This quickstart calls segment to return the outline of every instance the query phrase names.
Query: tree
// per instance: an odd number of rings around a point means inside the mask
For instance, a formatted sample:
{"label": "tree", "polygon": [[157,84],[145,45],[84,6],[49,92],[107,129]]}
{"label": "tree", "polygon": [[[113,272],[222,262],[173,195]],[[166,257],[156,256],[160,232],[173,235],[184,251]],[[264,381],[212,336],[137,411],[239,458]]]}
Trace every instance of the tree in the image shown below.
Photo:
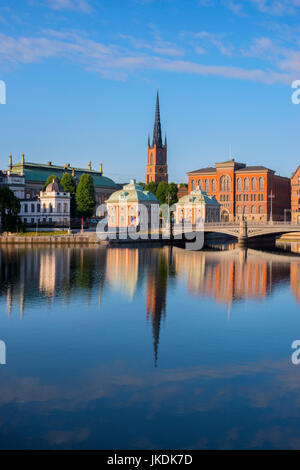
{"label": "tree", "polygon": [[161,204],[163,204],[167,202],[168,188],[168,184],[165,182],[163,181],[159,183],[159,184],[156,191],[156,196],[160,203]]}
{"label": "tree", "polygon": [[60,182],[59,176],[58,178],[56,175],[49,175],[49,176],[46,181],[44,187],[44,191],[48,185],[49,184],[53,182],[53,179],[57,181],[58,182]]}
{"label": "tree", "polygon": [[76,192],[76,182],[75,180],[70,173],[64,173],[61,179],[60,183],[66,192],[69,192],[71,197],[70,204],[70,213],[71,217],[75,217],[76,215],[76,202],[75,198]]}
{"label": "tree", "polygon": [[[171,206],[173,204],[177,203],[178,201],[178,196],[177,198],[178,190],[177,186],[175,183],[171,182],[168,186],[168,193],[166,202]],[[168,198],[169,195],[169,200]]]}
{"label": "tree", "polygon": [[156,195],[157,188],[157,184],[155,182],[151,182],[149,183],[144,186],[144,190],[146,191],[150,191],[151,192],[155,195]]}
{"label": "tree", "polygon": [[5,185],[0,188],[0,209],[2,229],[8,231],[12,231],[17,229],[20,225],[20,220],[18,214],[20,211],[20,201],[9,188],[9,187]]}
{"label": "tree", "polygon": [[138,182],[137,184],[143,188],[145,187],[145,184],[142,182]]}
{"label": "tree", "polygon": [[95,192],[93,180],[92,176],[87,174],[82,174],[80,178],[79,183],[77,187],[76,194],[75,199],[76,197],[77,210],[78,214],[85,219],[92,216],[96,203]]}

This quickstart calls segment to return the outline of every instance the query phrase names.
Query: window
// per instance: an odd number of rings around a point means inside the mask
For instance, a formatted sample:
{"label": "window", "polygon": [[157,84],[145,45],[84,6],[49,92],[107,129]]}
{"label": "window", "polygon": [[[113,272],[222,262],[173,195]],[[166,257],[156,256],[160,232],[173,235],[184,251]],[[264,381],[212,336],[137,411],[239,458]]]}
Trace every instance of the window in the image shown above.
{"label": "window", "polygon": [[252,206],[251,208],[251,212],[252,214],[256,214],[256,206]]}
{"label": "window", "polygon": [[37,212],[40,212],[40,204],[37,204]]}
{"label": "window", "polygon": [[198,180],[198,185],[200,190],[202,190],[202,180]]}
{"label": "window", "polygon": [[63,210],[63,211],[65,214],[68,210],[68,204],[66,203],[64,203]]}
{"label": "window", "polygon": [[237,213],[240,214],[241,214],[241,206],[237,206]]}
{"label": "window", "polygon": [[195,190],[195,180],[192,179],[191,183],[191,187],[192,191]]}
{"label": "window", "polygon": [[249,199],[249,198],[248,194],[244,194],[243,196],[243,200],[246,201],[250,200]]}
{"label": "window", "polygon": [[259,190],[262,191],[264,190],[264,179],[265,178],[261,177],[259,179]]}
{"label": "window", "polygon": [[60,213],[61,211],[61,203],[58,203],[57,206],[57,212]]}
{"label": "window", "polygon": [[[49,212],[52,213],[53,212],[53,208],[51,202],[49,205]],[[49,220],[50,220],[50,219],[49,218]]]}
{"label": "window", "polygon": [[263,206],[259,206],[259,214],[263,214]]}
{"label": "window", "polygon": [[230,177],[227,175],[222,175],[220,179],[220,190],[223,191],[230,191]]}
{"label": "window", "polygon": [[28,211],[28,205],[26,204],[24,204],[24,212],[27,213]]}
{"label": "window", "polygon": [[46,205],[47,204],[43,203],[43,212],[46,212]]}
{"label": "window", "polygon": [[205,191],[208,192],[209,192],[209,181],[207,178],[205,181]]}
{"label": "window", "polygon": [[250,179],[246,178],[244,180],[244,190],[247,191],[249,190],[249,180]]}
{"label": "window", "polygon": [[150,163],[152,166],[153,162],[153,153],[151,153],[150,156]]}
{"label": "window", "polygon": [[244,209],[244,213],[247,214],[248,214],[248,206],[245,206]]}
{"label": "window", "polygon": [[237,181],[237,191],[241,191],[242,189],[242,182],[241,178],[238,178]]}
{"label": "window", "polygon": [[35,205],[33,204],[31,204],[31,212],[34,213],[35,211]]}
{"label": "window", "polygon": [[256,191],[256,185],[257,187],[256,182],[256,178],[252,178],[251,183],[251,189],[254,191]]}
{"label": "window", "polygon": [[216,181],[214,178],[212,181],[212,192],[216,192]]}

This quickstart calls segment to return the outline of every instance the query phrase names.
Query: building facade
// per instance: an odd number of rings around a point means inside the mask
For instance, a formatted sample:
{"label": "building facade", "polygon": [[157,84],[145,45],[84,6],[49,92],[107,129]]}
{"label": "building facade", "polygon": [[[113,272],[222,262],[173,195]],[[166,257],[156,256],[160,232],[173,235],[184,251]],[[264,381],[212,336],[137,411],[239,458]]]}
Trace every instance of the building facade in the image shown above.
{"label": "building facade", "polygon": [[150,137],[148,137],[147,165],[147,169],[145,181],[146,184],[153,182],[157,184],[163,181],[168,183],[168,177],[167,154],[167,147],[166,136],[164,146],[162,140],[161,124],[160,119],[159,96],[157,91],[156,106],[154,128],[153,133],[152,146],[150,143]]}
{"label": "building facade", "polygon": [[159,202],[155,196],[150,191],[144,191],[142,187],[136,184],[136,180],[132,179],[129,184],[123,186],[123,189],[112,194],[107,201],[108,224],[109,228],[123,228],[143,226],[149,227],[159,220]]}
{"label": "building facade", "polygon": [[21,176],[25,177],[25,199],[31,200],[39,198],[40,191],[43,191],[45,183],[50,175],[53,175],[60,178],[62,177],[64,173],[70,173],[79,183],[80,176],[83,174],[90,174],[93,178],[97,203],[102,204],[115,191],[120,187],[110,178],[103,176],[103,171],[102,164],[99,165],[99,171],[93,169],[90,161],[87,169],[74,167],[68,163],[63,166],[55,165],[50,161],[46,164],[42,164],[26,162],[24,154],[22,154],[21,162],[13,164],[12,157],[10,154],[9,159],[9,172]]}
{"label": "building facade", "polygon": [[300,164],[297,169],[292,176],[291,181],[291,205],[292,221],[295,223],[300,223]]}
{"label": "building facade", "polygon": [[20,199],[24,199],[25,195],[25,180],[24,176],[17,174],[13,173],[10,171],[0,171],[0,186],[7,185],[12,192],[13,192],[16,197]]}
{"label": "building facade", "polygon": [[215,196],[208,196],[206,192],[202,190],[198,186],[195,190],[191,191],[188,195],[181,197],[176,205],[175,216],[176,223],[182,223],[184,220],[194,225],[202,221],[205,222],[220,222],[220,204],[217,200]]}
{"label": "building facade", "polygon": [[211,196],[215,196],[221,205],[220,217],[222,222],[231,222],[241,220],[243,216],[247,221],[265,222],[271,220],[289,220],[291,209],[290,179],[276,175],[274,171],[263,166],[247,166],[243,163],[236,162],[233,158],[228,161],[215,164],[215,167],[208,167],[187,173],[189,181],[188,186],[188,191],[191,192],[198,186]]}
{"label": "building facade", "polygon": [[23,223],[28,225],[37,224],[49,224],[60,225],[66,227],[70,224],[70,192],[65,192],[63,188],[57,181],[53,180],[53,182],[47,185],[45,191],[40,191],[39,199],[29,200],[25,199],[20,201],[21,205],[21,210],[19,215]]}

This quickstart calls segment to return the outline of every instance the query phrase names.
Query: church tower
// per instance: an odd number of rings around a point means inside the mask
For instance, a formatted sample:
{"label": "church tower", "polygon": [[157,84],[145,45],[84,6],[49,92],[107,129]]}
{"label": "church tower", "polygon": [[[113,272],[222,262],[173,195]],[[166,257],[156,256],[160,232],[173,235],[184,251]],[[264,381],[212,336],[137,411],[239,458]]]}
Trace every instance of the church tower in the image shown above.
{"label": "church tower", "polygon": [[162,142],[162,138],[160,118],[159,98],[158,91],[157,93],[156,106],[152,145],[150,145],[150,137],[148,137],[148,144],[147,167],[147,171],[145,180],[146,184],[153,182],[158,183],[162,181],[168,182],[167,154],[167,142],[165,136],[165,142],[163,146]]}

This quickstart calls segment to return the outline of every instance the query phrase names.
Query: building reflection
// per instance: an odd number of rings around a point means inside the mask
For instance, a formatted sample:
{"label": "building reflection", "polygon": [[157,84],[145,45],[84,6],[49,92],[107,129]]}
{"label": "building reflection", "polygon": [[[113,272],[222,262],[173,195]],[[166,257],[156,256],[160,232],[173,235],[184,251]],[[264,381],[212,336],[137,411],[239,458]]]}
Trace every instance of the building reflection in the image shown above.
{"label": "building reflection", "polygon": [[152,329],[154,362],[156,367],[158,359],[158,353],[162,322],[166,320],[167,304],[167,291],[171,283],[184,286],[190,295],[211,298],[231,309],[235,303],[247,299],[263,299],[272,294],[278,286],[289,285],[297,301],[300,302],[300,268],[299,245],[295,244],[289,248],[290,255],[263,252],[251,249],[214,250],[194,252],[168,246],[161,248],[112,248],[87,246],[77,247],[33,247],[9,246],[0,250],[0,300],[6,300],[2,304],[10,317],[17,309],[21,318],[26,314],[26,308],[36,299],[50,303],[60,299],[66,302],[75,297],[79,298],[83,306],[88,306],[91,299],[96,298],[97,304],[106,306],[102,296],[111,289],[116,295],[125,293],[125,302],[140,302],[140,296],[143,296],[142,303],[146,318],[150,323]]}

